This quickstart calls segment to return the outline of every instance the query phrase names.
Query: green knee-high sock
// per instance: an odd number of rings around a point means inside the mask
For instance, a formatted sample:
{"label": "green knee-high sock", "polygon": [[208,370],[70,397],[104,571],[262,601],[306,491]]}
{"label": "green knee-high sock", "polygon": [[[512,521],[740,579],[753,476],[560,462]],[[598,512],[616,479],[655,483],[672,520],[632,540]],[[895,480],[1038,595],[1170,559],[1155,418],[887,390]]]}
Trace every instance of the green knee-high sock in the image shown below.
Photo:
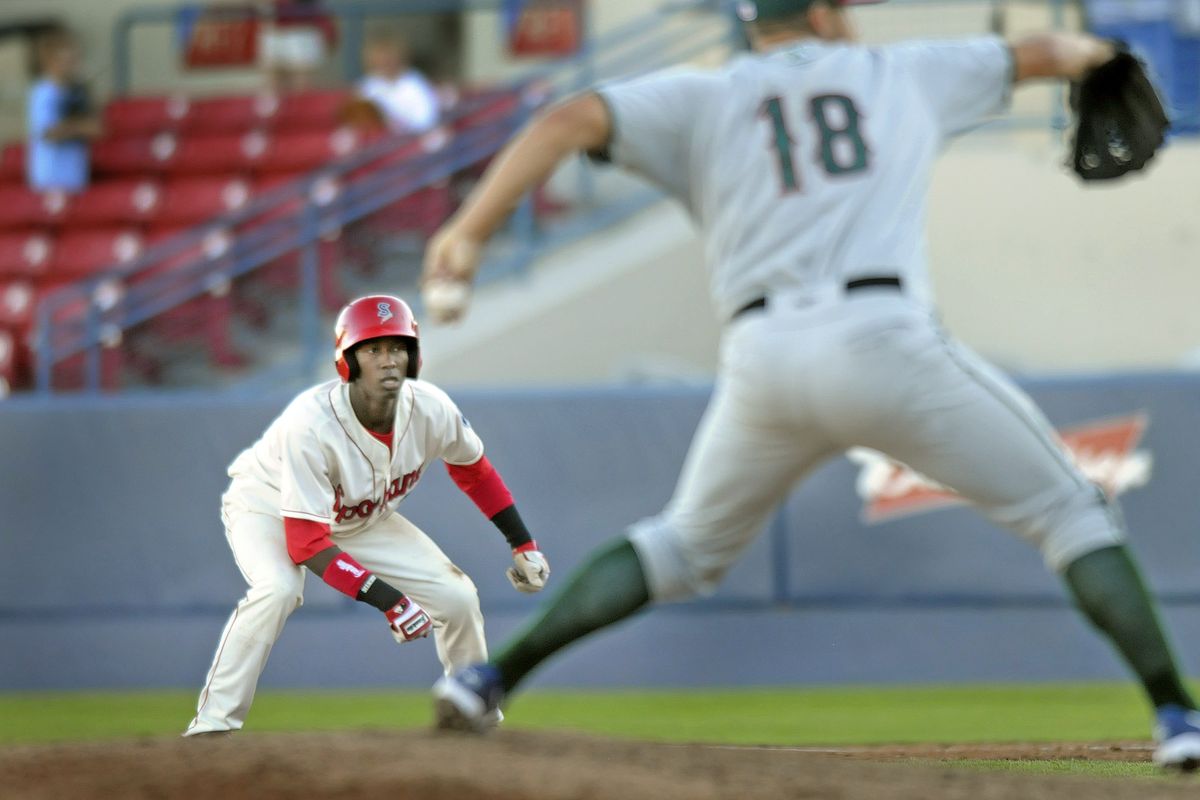
{"label": "green knee-high sock", "polygon": [[571,576],[567,583],[522,630],[505,644],[491,662],[500,672],[505,690],[509,691],[539,664],[559,649],[592,632],[632,615],[648,603],[649,595],[642,567],[634,549],[627,539],[622,538],[601,548]]}
{"label": "green knee-high sock", "polygon": [[1094,551],[1076,560],[1065,571],[1065,580],[1081,610],[1098,629],[1109,637],[1140,680],[1153,705],[1176,704],[1189,708],[1196,706],[1184,685],[1156,611],[1154,603],[1127,548],[1119,546]]}

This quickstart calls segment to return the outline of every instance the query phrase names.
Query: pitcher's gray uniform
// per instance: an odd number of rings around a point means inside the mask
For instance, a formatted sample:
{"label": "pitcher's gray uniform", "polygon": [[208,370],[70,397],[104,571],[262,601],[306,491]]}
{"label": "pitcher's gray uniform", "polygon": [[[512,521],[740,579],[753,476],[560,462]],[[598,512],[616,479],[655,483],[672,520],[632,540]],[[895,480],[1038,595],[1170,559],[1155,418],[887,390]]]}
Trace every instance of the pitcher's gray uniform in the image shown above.
{"label": "pitcher's gray uniform", "polygon": [[1103,495],[1068,461],[1043,415],[1011,381],[940,329],[932,314],[924,233],[927,186],[942,143],[1004,109],[1012,83],[1010,52],[1002,39],[987,38],[866,48],[814,40],[738,60],[722,71],[663,74],[599,89],[614,121],[609,158],[648,177],[684,202],[704,233],[715,306],[727,325],[715,393],[690,450],[673,499],[661,515],[634,525],[631,535],[656,600],[710,591],[798,479],[828,457],[857,445],[880,450],[959,492],[989,516],[1040,548],[1048,565],[1059,570],[1089,552],[1122,542],[1123,529]]}

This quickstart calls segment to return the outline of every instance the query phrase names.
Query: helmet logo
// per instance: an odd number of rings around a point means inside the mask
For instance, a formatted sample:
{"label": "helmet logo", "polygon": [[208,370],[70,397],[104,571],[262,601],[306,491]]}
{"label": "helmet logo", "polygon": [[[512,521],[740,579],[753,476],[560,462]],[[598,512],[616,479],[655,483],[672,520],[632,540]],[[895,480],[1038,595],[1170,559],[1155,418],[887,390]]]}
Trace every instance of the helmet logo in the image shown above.
{"label": "helmet logo", "polygon": [[394,317],[394,314],[391,308],[391,304],[387,302],[379,302],[377,305],[377,309],[378,317],[380,322],[386,322]]}

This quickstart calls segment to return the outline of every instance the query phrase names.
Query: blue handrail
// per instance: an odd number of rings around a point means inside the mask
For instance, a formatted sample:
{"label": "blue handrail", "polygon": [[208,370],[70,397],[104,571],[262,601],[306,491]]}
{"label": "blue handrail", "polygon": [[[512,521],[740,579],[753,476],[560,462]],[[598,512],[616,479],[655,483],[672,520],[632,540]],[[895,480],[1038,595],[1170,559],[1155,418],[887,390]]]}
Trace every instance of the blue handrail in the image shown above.
{"label": "blue handrail", "polygon": [[[101,346],[135,325],[208,292],[214,283],[227,282],[292,251],[302,253],[302,315],[306,340],[306,362],[316,357],[318,312],[315,268],[320,235],[333,231],[494,154],[546,99],[581,89],[594,81],[620,77],[669,65],[727,41],[729,33],[722,24],[716,34],[690,26],[671,27],[664,24],[685,8],[656,10],[596,38],[577,55],[565,61],[529,70],[507,86],[520,95],[515,107],[457,135],[450,146],[347,180],[347,176],[402,148],[414,145],[415,137],[389,136],[294,183],[262,194],[241,209],[152,247],[137,259],[50,294],[39,304],[35,337],[38,390],[52,392],[54,365],[85,351],[87,390],[99,390]],[[272,212],[280,218],[253,226],[237,236],[229,252],[189,258],[163,274],[146,276],[149,271],[201,247],[214,233],[233,230]],[[335,201],[322,204],[313,199],[317,189],[331,181],[344,182]],[[518,250],[522,259],[528,259],[536,245],[537,230],[527,230]],[[479,110],[489,98],[464,102],[448,123]],[[162,18],[162,9],[130,12],[129,19]],[[365,12],[384,7],[373,0],[356,3]],[[475,3],[472,7],[492,7],[495,3]],[[626,213],[646,204],[640,199]]]}

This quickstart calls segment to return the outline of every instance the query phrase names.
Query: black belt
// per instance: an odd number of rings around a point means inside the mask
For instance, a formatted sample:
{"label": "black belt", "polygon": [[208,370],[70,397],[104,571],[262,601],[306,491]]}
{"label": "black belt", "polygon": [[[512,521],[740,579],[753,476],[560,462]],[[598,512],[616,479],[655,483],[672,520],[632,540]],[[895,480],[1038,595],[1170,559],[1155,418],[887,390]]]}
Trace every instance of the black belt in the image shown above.
{"label": "black belt", "polygon": [[[845,285],[845,291],[850,292],[867,288],[877,288],[884,287],[902,290],[904,282],[897,276],[873,276],[850,280]],[[767,297],[760,297],[751,301],[735,311],[732,318],[736,318],[748,312],[766,308],[768,304]]]}

